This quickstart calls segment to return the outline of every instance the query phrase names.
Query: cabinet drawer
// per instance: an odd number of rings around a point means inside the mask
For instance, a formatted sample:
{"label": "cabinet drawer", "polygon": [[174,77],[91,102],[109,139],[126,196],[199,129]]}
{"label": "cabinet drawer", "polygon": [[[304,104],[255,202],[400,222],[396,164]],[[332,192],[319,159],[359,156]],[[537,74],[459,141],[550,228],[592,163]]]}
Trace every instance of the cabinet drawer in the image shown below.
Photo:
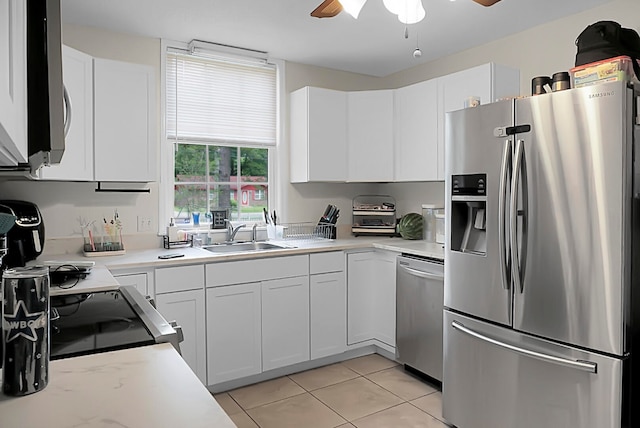
{"label": "cabinet drawer", "polygon": [[310,254],[310,274],[314,274],[323,273],[344,271],[345,257],[344,252],[340,251]]}
{"label": "cabinet drawer", "polygon": [[194,265],[192,266],[186,266],[163,268],[156,269],[156,294],[159,294],[178,291],[192,290],[196,289],[203,288],[204,284],[204,272],[203,265]]}
{"label": "cabinet drawer", "polygon": [[273,279],[308,275],[309,269],[309,255],[298,255],[296,256],[267,258],[261,259],[228,262],[214,263],[206,265],[206,286],[211,287],[268,280]]}

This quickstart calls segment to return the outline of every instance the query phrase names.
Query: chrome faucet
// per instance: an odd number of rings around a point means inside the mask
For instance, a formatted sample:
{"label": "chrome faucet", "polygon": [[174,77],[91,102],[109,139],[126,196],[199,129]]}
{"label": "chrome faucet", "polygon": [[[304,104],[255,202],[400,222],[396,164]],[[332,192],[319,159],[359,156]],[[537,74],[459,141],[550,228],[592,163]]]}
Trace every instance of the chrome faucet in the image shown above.
{"label": "chrome faucet", "polygon": [[257,223],[254,223],[253,227],[252,228],[252,242],[256,242],[257,240]]}
{"label": "chrome faucet", "polygon": [[226,242],[230,243],[234,242],[235,237],[237,233],[241,228],[246,227],[246,224],[241,224],[237,226],[234,228],[230,220],[226,219],[225,220],[226,224],[227,222],[227,238]]}

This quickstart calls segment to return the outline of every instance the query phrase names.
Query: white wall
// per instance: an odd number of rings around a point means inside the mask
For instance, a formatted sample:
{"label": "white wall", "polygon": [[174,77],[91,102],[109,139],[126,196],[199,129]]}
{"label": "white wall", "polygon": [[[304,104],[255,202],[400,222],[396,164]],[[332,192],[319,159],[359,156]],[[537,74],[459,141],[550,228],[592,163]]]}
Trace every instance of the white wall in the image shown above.
{"label": "white wall", "polygon": [[[287,62],[285,69],[285,89],[287,93],[307,85],[343,90],[354,90],[394,88],[439,76],[487,62],[495,62],[521,69],[521,94],[530,94],[530,79],[535,76],[552,74],[572,67],[575,54],[574,40],[586,26],[599,20],[610,19],[632,28],[640,28],[640,0],[616,0],[606,5],[524,31],[518,34],[382,78],[368,76]],[[84,183],[0,182],[0,198],[16,198],[33,201],[39,205],[43,213],[48,238],[79,236],[78,217],[101,219],[112,214],[114,208],[118,209],[124,224],[124,230],[136,238],[156,243],[157,239],[136,232],[136,216],[151,217],[155,229],[158,224],[158,189],[156,184],[151,184],[151,194],[102,194],[94,192],[95,183]],[[288,123],[285,118],[282,144],[278,153],[277,163],[280,169],[280,181],[276,188],[282,195],[280,208],[283,221],[316,221],[328,203],[335,203],[341,210],[340,224],[350,224],[351,198],[360,194],[378,193],[392,195],[397,201],[399,214],[419,212],[421,203],[437,203],[443,201],[444,183],[348,184],[290,184],[288,177]],[[89,27],[64,25],[63,38],[66,44],[95,56],[155,66],[160,83],[160,39],[120,34]],[[284,114],[288,118],[288,110],[285,105]]]}

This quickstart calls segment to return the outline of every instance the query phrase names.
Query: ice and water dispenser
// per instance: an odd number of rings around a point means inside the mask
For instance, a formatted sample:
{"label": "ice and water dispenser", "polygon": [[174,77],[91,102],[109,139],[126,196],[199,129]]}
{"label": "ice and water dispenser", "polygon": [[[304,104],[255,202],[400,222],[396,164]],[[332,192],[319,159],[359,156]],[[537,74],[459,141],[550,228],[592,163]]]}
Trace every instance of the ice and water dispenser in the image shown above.
{"label": "ice and water dispenser", "polygon": [[451,225],[450,229],[451,235],[451,250],[471,254],[485,256],[487,247],[486,228],[486,174],[469,174],[465,175],[453,175],[451,183]]}

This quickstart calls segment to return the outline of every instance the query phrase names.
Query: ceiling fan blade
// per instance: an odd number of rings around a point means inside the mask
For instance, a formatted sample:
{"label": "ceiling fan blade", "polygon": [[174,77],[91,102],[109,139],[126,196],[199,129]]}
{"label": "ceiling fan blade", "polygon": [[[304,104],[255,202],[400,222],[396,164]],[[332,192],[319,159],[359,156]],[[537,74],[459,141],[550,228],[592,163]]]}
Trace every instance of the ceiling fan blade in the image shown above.
{"label": "ceiling fan blade", "polygon": [[337,15],[342,11],[343,7],[338,0],[324,0],[318,7],[312,11],[310,15],[313,17],[322,18],[326,18],[333,17]]}
{"label": "ceiling fan blade", "polygon": [[494,4],[500,1],[501,0],[473,0],[473,1],[486,7],[492,6]]}

